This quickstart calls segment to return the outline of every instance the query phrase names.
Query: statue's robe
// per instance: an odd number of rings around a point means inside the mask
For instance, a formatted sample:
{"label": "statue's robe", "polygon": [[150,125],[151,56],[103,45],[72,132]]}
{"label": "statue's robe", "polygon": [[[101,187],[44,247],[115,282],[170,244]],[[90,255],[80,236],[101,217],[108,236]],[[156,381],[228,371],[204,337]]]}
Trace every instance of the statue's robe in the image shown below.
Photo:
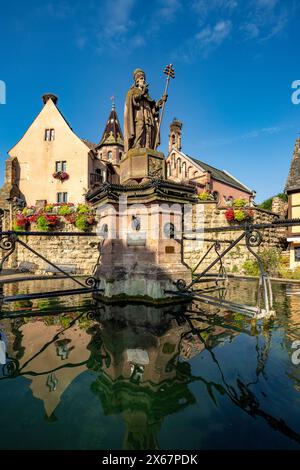
{"label": "statue's robe", "polygon": [[[158,132],[159,116],[159,108],[156,102],[150,98],[148,94],[141,96],[142,92],[138,87],[132,86],[128,92],[126,97],[124,113],[124,149],[126,153],[130,149],[135,147],[136,131],[138,121],[144,123],[144,131],[146,134],[146,125],[147,123],[148,131],[151,129],[150,145],[148,147],[154,149],[156,137]],[[159,135],[155,146],[159,145]],[[140,96],[140,100],[136,98]],[[143,145],[139,145],[141,148]]]}

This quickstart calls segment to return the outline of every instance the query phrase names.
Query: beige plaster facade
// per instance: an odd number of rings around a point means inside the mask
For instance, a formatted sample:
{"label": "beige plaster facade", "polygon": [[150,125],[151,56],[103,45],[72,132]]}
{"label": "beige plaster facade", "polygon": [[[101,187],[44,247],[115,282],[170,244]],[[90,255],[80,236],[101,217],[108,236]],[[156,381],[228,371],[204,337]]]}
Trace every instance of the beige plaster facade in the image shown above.
{"label": "beige plaster facade", "polygon": [[[17,158],[19,166],[19,188],[26,201],[27,205],[35,205],[37,201],[58,202],[58,193],[67,193],[66,202],[83,202],[85,193],[89,185],[89,171],[93,170],[93,157],[89,148],[72,130],[56,106],[52,99],[48,99],[39,114],[19,141],[8,153],[11,158]],[[63,182],[54,178],[53,174],[56,170],[56,162],[65,162],[65,170],[69,175],[69,179]],[[47,129],[52,131],[52,140],[46,140]]]}
{"label": "beige plaster facade", "polygon": [[[87,191],[95,185],[106,181],[118,182],[118,173],[119,161],[122,154],[123,146],[122,135],[117,143],[111,142],[106,142],[101,145],[94,144],[77,136],[72,129],[60,111],[57,106],[57,96],[48,94],[43,96],[43,108],[18,142],[8,152],[9,157],[6,162],[6,171],[4,185],[0,191],[0,206],[7,209],[7,201],[13,196],[23,199],[27,206],[45,203],[67,202],[76,203],[84,202]],[[56,171],[65,171],[69,177],[63,181],[53,176]]]}

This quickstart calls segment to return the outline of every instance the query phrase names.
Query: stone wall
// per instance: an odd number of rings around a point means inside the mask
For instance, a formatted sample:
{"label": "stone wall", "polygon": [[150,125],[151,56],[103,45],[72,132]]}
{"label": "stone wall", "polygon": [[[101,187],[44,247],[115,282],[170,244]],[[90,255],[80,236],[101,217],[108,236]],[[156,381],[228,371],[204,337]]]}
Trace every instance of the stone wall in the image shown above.
{"label": "stone wall", "polygon": [[[29,236],[20,236],[20,239],[27,244],[44,257],[55,264],[65,265],[70,264],[76,266],[76,273],[89,275],[92,274],[99,256],[98,246],[99,238],[94,236],[55,236],[51,237],[39,236]],[[23,262],[33,263],[36,267],[35,274],[43,274],[47,263],[17,242],[15,251],[4,264],[4,269],[15,269]],[[66,223],[61,225],[58,231],[76,232],[80,232],[74,225]],[[4,223],[5,229],[8,230],[7,223]],[[1,256],[6,252],[2,250]],[[96,230],[94,225],[93,232]]]}
{"label": "stone wall", "polygon": [[[193,216],[193,230],[199,229],[204,225],[204,234],[200,236],[206,241],[184,240],[184,260],[190,268],[194,269],[197,264],[212,244],[212,242],[206,240],[219,240],[221,244],[220,252],[230,245],[226,241],[231,242],[240,236],[243,231],[227,231],[211,233],[205,232],[205,228],[226,227],[233,225],[241,225],[243,228],[243,223],[236,222],[232,223],[227,222],[225,216],[226,208],[219,209],[215,202],[202,202],[204,213],[204,224],[199,216],[197,221],[195,206]],[[253,255],[248,251],[244,239],[224,256],[223,263],[228,272],[243,273],[243,266],[245,261],[254,259]],[[259,249],[262,250],[266,248],[274,248],[282,251],[285,247],[285,228],[272,228],[261,231],[263,239]],[[279,219],[278,215],[267,211],[252,207],[254,215],[253,223],[269,223]],[[216,259],[217,255],[214,249],[212,249],[196,272],[200,272],[212,262]],[[218,271],[220,265],[218,263],[213,272]],[[253,251],[257,251],[256,247]]]}
{"label": "stone wall", "polygon": [[287,214],[288,210],[288,203],[276,196],[272,198],[272,211],[280,216],[280,218],[284,218]]}
{"label": "stone wall", "polygon": [[[55,264],[74,264],[78,273],[91,275],[99,257],[98,245],[99,239],[95,237],[72,236],[58,237],[29,236],[20,238],[27,244]],[[225,217],[226,208],[220,209],[215,202],[200,202],[204,212],[204,223],[201,217],[196,217],[196,205],[193,210],[193,229],[198,229],[204,225],[204,229],[217,227],[230,226]],[[254,260],[253,256],[248,250],[245,244],[245,240],[243,240],[225,256],[223,262],[228,272],[243,273],[243,266],[246,260]],[[35,264],[37,268],[36,273],[44,273],[44,269],[47,263],[17,243],[16,250],[5,264],[3,268],[17,268],[21,262],[30,262]],[[184,261],[190,268],[194,268],[198,262],[212,244],[208,241],[197,241],[191,240],[184,240]],[[263,230],[263,241],[259,249],[272,247],[281,250],[285,247],[285,228]],[[240,235],[242,231],[227,231],[216,233],[208,233],[204,231],[203,238],[210,240],[216,239],[221,242],[221,252],[230,244],[225,241],[232,241]],[[253,207],[254,217],[253,223],[268,223],[278,219],[279,215]],[[198,272],[204,268],[216,258],[216,254],[213,249],[199,267]],[[72,225],[67,223],[60,227],[59,231],[80,231]],[[6,213],[6,219],[3,224],[5,230],[9,230],[9,213]],[[220,267],[216,265],[216,270]],[[92,228],[95,232],[96,227]]]}

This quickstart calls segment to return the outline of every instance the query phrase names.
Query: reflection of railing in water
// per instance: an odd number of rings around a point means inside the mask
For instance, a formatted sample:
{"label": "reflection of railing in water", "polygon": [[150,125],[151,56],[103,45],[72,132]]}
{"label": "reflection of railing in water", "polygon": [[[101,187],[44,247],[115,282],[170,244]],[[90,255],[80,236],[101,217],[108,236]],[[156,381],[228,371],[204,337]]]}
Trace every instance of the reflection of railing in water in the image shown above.
{"label": "reflection of railing in water", "polygon": [[[0,265],[0,274],[2,273],[4,263],[14,252],[18,243],[26,249],[41,259],[66,278],[68,278],[76,283],[81,288],[60,290],[53,292],[43,292],[28,294],[21,294],[9,297],[10,296],[4,297],[3,292],[3,283],[9,283],[8,278],[2,282],[0,278],[0,310],[3,302],[12,302],[18,300],[25,300],[31,298],[36,298],[51,297],[67,295],[76,295],[90,293],[95,291],[100,292],[98,280],[93,276],[96,270],[100,259],[101,251],[101,242],[96,243],[99,254],[98,260],[94,268],[92,275],[87,277],[84,283],[79,280],[79,279],[45,257],[19,238],[21,235],[40,236],[51,238],[52,237],[61,237],[65,236],[70,237],[78,236],[82,237],[94,237],[99,236],[94,232],[87,233],[83,232],[59,232],[55,231],[46,233],[39,231],[34,232],[28,231],[17,232],[15,231],[4,231],[0,233],[0,249],[7,253],[2,258]],[[49,280],[48,276],[38,278],[42,280]],[[13,279],[9,282],[16,283],[16,279]],[[19,281],[26,281],[26,277]]]}
{"label": "reflection of railing in water", "polygon": [[[157,393],[143,384],[135,383],[121,376],[110,380],[105,372],[108,368],[104,361],[97,361],[97,368],[92,356],[99,354],[100,348],[105,346],[102,328],[98,330],[100,337],[95,348],[91,350],[91,356],[88,360],[74,364],[69,362],[54,369],[41,372],[29,371],[24,370],[33,360],[59,339],[60,335],[76,324],[75,323],[86,314],[82,312],[73,318],[69,326],[58,333],[20,367],[17,360],[12,360],[5,376],[0,379],[12,379],[23,375],[33,377],[39,375],[44,375],[50,391],[54,390],[56,377],[55,373],[58,369],[80,367],[82,364],[99,375],[94,383],[93,391],[101,400],[105,400],[105,405],[109,407],[109,413],[117,413],[124,412],[124,409],[134,409],[135,402],[133,397],[141,398],[143,404],[154,403],[160,407],[145,406],[146,413],[158,412],[161,419],[170,413],[178,412],[196,401],[192,393],[188,394],[190,384],[200,382],[206,387],[207,393],[213,403],[217,406],[217,397],[227,396],[233,404],[253,418],[261,417],[272,428],[295,442],[300,443],[300,435],[289,426],[283,419],[275,417],[262,409],[258,398],[250,388],[252,384],[257,383],[268,359],[268,352],[270,347],[272,330],[268,330],[266,342],[261,346],[257,343],[255,348],[257,365],[255,371],[257,381],[246,384],[238,377],[235,384],[229,383],[213,349],[219,342],[219,334],[213,335],[214,327],[222,326],[230,336],[240,333],[252,336],[246,327],[249,323],[244,323],[239,326],[234,325],[230,319],[225,318],[217,313],[212,315],[192,304],[185,313],[181,312],[174,317],[179,327],[186,326],[178,338],[178,349],[167,365],[168,371],[174,370],[179,380],[173,382],[172,389],[167,387],[167,383],[163,382],[172,395],[160,392],[161,386],[156,387]],[[196,335],[210,355],[213,363],[217,366],[219,378],[211,380],[199,375],[193,375],[190,367],[183,367],[189,363],[179,359],[182,341],[189,337],[190,333]],[[90,319],[101,323],[105,317],[104,306],[96,306],[87,314]],[[118,393],[124,393],[123,400],[117,400]],[[107,400],[115,395],[115,404]],[[117,327],[112,318],[110,322],[113,328]],[[201,328],[196,324],[201,321]],[[153,432],[154,438],[157,433]],[[171,404],[170,395],[173,400]],[[186,401],[182,402],[184,396]]]}
{"label": "reflection of railing in water", "polygon": [[[208,394],[216,406],[216,400],[213,393],[213,389],[221,396],[227,395],[233,403],[253,418],[260,417],[265,420],[270,427],[300,444],[300,434],[296,432],[290,427],[286,423],[282,418],[277,418],[261,409],[259,401],[255,395],[250,389],[250,385],[258,383],[260,374],[264,372],[265,366],[268,356],[271,343],[271,330],[268,331],[268,337],[264,348],[260,352],[257,341],[256,348],[257,356],[256,381],[246,384],[238,377],[236,381],[236,386],[228,384],[221,367],[214,353],[206,340],[200,335],[207,329],[199,329],[193,325],[193,320],[197,319],[197,312],[193,311],[191,313],[196,317],[186,317],[191,328],[191,332],[196,333],[205,346],[205,349],[210,353],[212,360],[216,365],[220,373],[221,382],[206,381],[202,376],[191,376],[191,382],[200,381],[206,386]],[[213,319],[208,314],[205,321],[209,324],[216,324],[216,314]],[[204,311],[200,311],[200,317],[203,322]],[[243,330],[239,330],[244,334],[250,334]],[[219,324],[222,323],[222,317],[219,317]]]}
{"label": "reflection of railing in water", "polygon": [[[273,308],[273,294],[269,275],[265,270],[259,253],[255,252],[252,248],[258,248],[261,244],[263,240],[262,230],[273,229],[280,227],[300,226],[300,219],[288,219],[286,220],[278,220],[271,223],[252,224],[248,223],[239,226],[239,225],[200,229],[196,230],[200,233],[220,233],[236,231],[242,232],[239,236],[232,241],[228,240],[222,240],[197,237],[198,240],[204,240],[207,242],[212,242],[207,251],[192,270],[193,278],[191,282],[187,285],[183,279],[178,279],[176,283],[177,291],[167,291],[171,294],[194,298],[207,303],[218,304],[217,299],[195,291],[194,286],[200,283],[207,282],[214,282],[218,286],[219,282],[228,280],[222,259],[236,246],[244,239],[248,250],[257,261],[260,273],[259,279],[257,301],[256,307],[252,307],[245,305],[222,300],[219,305],[253,316],[257,318],[268,317],[275,315]],[[217,256],[200,274],[195,272],[201,265],[213,248],[215,249]],[[184,239],[192,241],[195,236],[195,232],[185,232]],[[217,264],[221,265],[218,274],[213,274],[209,273]],[[221,242],[229,244],[220,254]],[[263,302],[263,308],[260,308],[261,299]]]}

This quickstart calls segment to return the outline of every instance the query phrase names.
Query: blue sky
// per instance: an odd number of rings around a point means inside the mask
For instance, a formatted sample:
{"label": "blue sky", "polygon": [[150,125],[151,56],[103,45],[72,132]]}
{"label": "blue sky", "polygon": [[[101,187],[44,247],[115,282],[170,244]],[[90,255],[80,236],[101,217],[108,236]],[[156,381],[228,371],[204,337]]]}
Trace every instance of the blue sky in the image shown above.
{"label": "blue sky", "polygon": [[122,123],[124,97],[132,81],[132,72],[137,66],[145,69],[152,96],[157,99],[162,93],[165,81],[162,71],[166,64],[173,62],[177,77],[171,82],[162,133],[161,151],[167,152],[168,126],[174,116],[183,121],[183,151],[210,164],[230,172],[250,187],[257,190],[257,202],[282,190],[287,176],[295,140],[300,130],[300,106],[292,103],[292,82],[300,79],[300,27],[300,0],[151,0],[81,0],[19,1],[9,2],[0,0],[0,79],[6,83],[6,105],[0,105],[0,178],[2,182],[6,153],[22,135],[42,107],[41,95],[47,91],[59,95],[58,106],[78,136],[97,142],[100,138],[110,107],[110,96],[115,95],[117,112]]}

